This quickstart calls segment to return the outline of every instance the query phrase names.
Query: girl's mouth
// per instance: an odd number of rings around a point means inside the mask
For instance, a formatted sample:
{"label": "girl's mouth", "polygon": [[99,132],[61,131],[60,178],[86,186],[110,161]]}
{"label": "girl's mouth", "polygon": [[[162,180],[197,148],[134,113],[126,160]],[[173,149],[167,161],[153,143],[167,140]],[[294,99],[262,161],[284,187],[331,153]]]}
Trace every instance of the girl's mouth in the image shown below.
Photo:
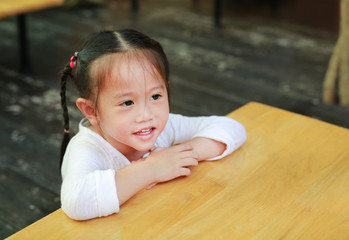
{"label": "girl's mouth", "polygon": [[151,133],[152,133],[152,131],[156,128],[149,128],[147,129],[143,129],[135,133],[137,135],[147,135]]}

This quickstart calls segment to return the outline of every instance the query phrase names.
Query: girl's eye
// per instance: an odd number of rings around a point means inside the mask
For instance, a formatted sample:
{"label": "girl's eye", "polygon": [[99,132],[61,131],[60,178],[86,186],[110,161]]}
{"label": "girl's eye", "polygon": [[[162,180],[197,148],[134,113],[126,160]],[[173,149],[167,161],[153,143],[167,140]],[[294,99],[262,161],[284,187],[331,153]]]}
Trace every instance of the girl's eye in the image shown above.
{"label": "girl's eye", "polygon": [[152,100],[159,100],[161,98],[161,94],[156,94],[152,96]]}
{"label": "girl's eye", "polygon": [[120,105],[125,106],[130,106],[134,104],[133,101],[129,100],[124,102]]}

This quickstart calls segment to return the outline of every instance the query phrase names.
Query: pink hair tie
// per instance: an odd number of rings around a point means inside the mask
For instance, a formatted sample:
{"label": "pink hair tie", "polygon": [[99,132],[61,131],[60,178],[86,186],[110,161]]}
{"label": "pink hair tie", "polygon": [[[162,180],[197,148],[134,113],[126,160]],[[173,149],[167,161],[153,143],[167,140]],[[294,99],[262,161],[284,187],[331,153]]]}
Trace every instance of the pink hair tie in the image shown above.
{"label": "pink hair tie", "polygon": [[73,69],[75,69],[77,65],[77,59],[79,52],[75,52],[74,54],[70,59],[70,67]]}
{"label": "pink hair tie", "polygon": [[70,67],[73,69],[77,68],[76,67],[76,61],[77,63],[76,58],[77,57],[73,56],[70,58]]}
{"label": "pink hair tie", "polygon": [[70,133],[70,130],[68,129],[64,129],[65,134],[66,133]]}

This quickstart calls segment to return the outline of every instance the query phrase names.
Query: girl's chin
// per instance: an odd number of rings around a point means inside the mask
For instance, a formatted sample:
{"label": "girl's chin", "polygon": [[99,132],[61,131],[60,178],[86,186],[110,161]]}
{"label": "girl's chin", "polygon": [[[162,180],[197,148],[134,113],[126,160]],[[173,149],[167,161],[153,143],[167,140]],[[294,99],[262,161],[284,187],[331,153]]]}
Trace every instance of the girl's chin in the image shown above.
{"label": "girl's chin", "polygon": [[136,145],[135,148],[138,151],[143,152],[150,151],[154,146],[156,141],[149,141],[149,142],[141,144]]}
{"label": "girl's chin", "polygon": [[149,151],[152,147],[153,149],[154,143],[155,145],[156,140],[157,139],[153,138],[146,141],[139,141],[135,142],[134,147],[137,151]]}
{"label": "girl's chin", "polygon": [[154,144],[153,145],[145,146],[140,146],[136,148],[135,149],[140,152],[147,152],[151,150],[153,148]]}

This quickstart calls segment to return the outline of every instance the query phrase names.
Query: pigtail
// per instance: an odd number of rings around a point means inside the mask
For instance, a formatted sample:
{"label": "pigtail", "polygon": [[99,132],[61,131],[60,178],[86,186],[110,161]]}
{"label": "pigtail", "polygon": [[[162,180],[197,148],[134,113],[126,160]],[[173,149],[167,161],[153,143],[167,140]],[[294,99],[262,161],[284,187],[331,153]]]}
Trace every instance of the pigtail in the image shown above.
{"label": "pigtail", "polygon": [[61,98],[61,104],[63,112],[64,126],[64,134],[61,146],[60,157],[60,169],[63,161],[63,157],[65,153],[68,144],[70,140],[69,118],[67,105],[66,96],[66,86],[68,78],[71,76],[71,70],[72,70],[69,64],[65,67],[65,68],[61,78],[61,90],[60,94]]}

